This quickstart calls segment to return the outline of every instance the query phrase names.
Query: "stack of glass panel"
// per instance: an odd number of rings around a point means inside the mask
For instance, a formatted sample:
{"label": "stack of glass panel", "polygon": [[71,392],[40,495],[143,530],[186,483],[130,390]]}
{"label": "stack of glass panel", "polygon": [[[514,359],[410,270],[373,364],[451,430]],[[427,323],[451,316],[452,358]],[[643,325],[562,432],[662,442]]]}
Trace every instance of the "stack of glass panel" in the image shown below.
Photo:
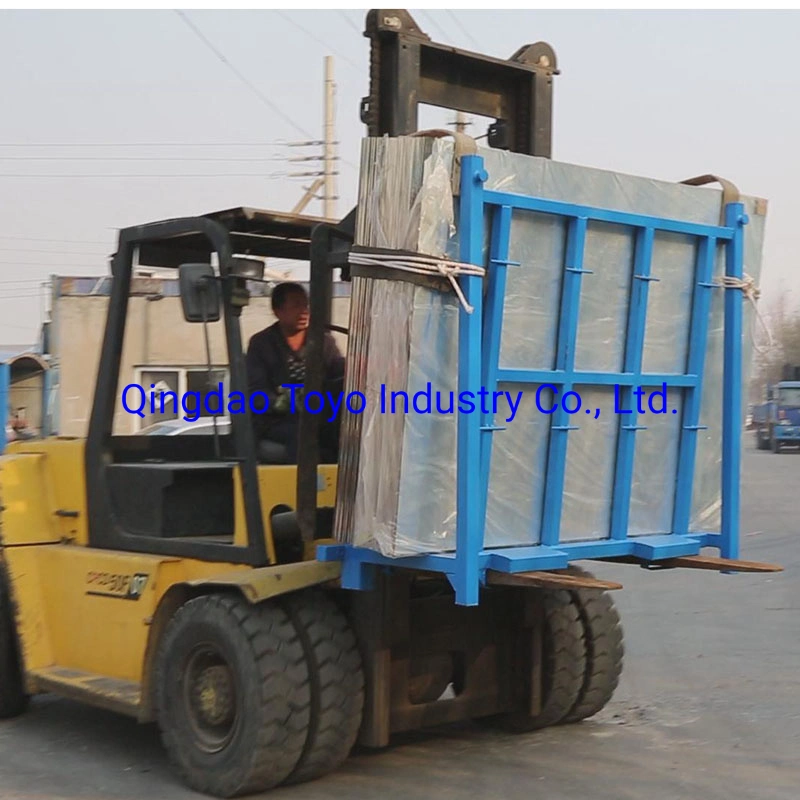
{"label": "stack of glass panel", "polygon": [[[458,411],[458,298],[453,294],[363,266],[353,279],[346,391],[360,391],[368,398],[363,414],[345,416],[340,465],[337,540],[371,548],[391,557],[456,549],[456,433],[459,413],[450,413],[449,393],[454,392]],[[454,193],[453,143],[448,139],[385,137],[363,141],[356,245],[458,258],[457,197]],[[485,188],[576,204],[714,225],[721,222],[722,191],[594,169],[491,149],[480,149],[488,176]],[[484,544],[488,546],[535,544],[540,541],[547,452],[553,395],[533,385],[502,386],[518,404],[514,411],[506,398],[498,401],[493,440]],[[516,210],[512,221],[509,258],[521,265],[508,267],[500,357],[500,368],[553,369],[555,357],[566,238],[565,220]],[[622,372],[633,265],[634,232],[612,224],[588,223],[581,294],[574,369],[609,372]],[[609,537],[617,438],[625,417],[615,411],[615,387],[576,387],[583,409],[569,434],[560,540],[595,540]],[[653,252],[645,333],[642,373],[684,373],[686,369],[696,258],[696,243],[684,235],[656,233]],[[628,535],[671,533],[683,390],[667,390],[667,414],[641,414],[637,430]],[[720,530],[720,494],[724,289],[713,289],[705,364],[705,375],[697,447],[690,533]],[[742,197],[750,222],[745,228],[744,270],[758,282],[767,203],[756,198]],[[752,308],[745,305],[744,385],[749,379]],[[724,274],[724,251],[720,247],[714,270],[715,280]],[[408,414],[400,394],[392,410],[391,393],[403,391],[409,398]],[[488,254],[489,221],[483,241]],[[582,411],[600,409],[598,419]]]}

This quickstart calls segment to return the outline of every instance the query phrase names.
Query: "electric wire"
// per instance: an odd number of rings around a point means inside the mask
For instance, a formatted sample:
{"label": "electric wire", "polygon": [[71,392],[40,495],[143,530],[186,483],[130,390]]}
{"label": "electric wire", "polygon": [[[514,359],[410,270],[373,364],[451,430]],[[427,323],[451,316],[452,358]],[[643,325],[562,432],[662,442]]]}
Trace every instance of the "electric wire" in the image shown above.
{"label": "electric wire", "polygon": [[78,251],[64,251],[40,249],[26,248],[4,247],[0,246],[0,252],[12,252],[31,253],[46,254],[58,256],[97,256],[104,255],[100,252]]}
{"label": "electric wire", "polygon": [[282,11],[278,10],[274,10],[276,14],[294,26],[299,30],[324,47],[341,58],[344,62],[353,68],[363,75],[364,69],[353,61],[347,56],[342,53],[331,46],[329,42],[319,37]]}
{"label": "electric wire", "polygon": [[447,37],[443,30],[429,12],[421,12],[428,21],[430,26],[434,27],[438,31],[438,35],[441,37],[440,41],[444,41]]}
{"label": "electric wire", "polygon": [[269,108],[291,126],[303,135],[312,138],[311,134],[289,116],[274,103],[228,60],[225,56],[196,26],[183,11],[176,9],[176,13],[195,34],[217,57],[221,61]]}
{"label": "electric wire", "polygon": [[22,240],[27,241],[60,243],[79,244],[89,244],[106,245],[106,242],[98,240],[86,240],[64,239],[37,237],[31,237],[7,234],[0,234],[0,239]]}
{"label": "electric wire", "polygon": [[245,178],[278,179],[297,177],[287,173],[254,173],[248,172],[246,173],[62,173],[58,174],[50,173],[0,173],[0,178],[17,178],[70,179],[93,178],[110,178],[117,179],[140,178],[154,179],[171,178]]}
{"label": "electric wire", "polygon": [[339,10],[340,15],[341,15],[352,29],[360,36],[362,32],[356,24],[347,14],[345,10]]}
{"label": "electric wire", "polygon": [[12,147],[16,148],[25,147],[119,147],[246,147],[256,147],[282,145],[289,144],[287,140],[279,139],[253,142],[130,142],[0,142],[0,147]]}
{"label": "electric wire", "polygon": [[459,18],[451,9],[445,9],[445,11],[455,24],[476,49],[480,49],[481,45],[477,41],[473,35],[468,31]]}
{"label": "electric wire", "polygon": [[146,161],[160,161],[173,162],[177,161],[202,162],[250,162],[285,161],[284,156],[243,157],[239,156],[231,157],[198,157],[176,156],[6,156],[0,155],[0,161]]}

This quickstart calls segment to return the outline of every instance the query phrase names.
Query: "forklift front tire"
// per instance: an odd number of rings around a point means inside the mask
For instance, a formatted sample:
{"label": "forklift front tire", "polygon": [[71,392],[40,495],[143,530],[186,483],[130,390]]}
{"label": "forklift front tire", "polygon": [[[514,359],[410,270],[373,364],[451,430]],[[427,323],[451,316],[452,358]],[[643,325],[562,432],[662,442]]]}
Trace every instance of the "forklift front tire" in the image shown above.
{"label": "forklift front tire", "polygon": [[164,745],[176,770],[191,789],[223,798],[265,791],[283,782],[295,768],[306,742],[310,717],[310,696],[309,673],[302,643],[287,614],[275,603],[250,604],[238,597],[216,593],[190,600],[176,612],[164,634],[159,650],[156,669],[156,710]]}

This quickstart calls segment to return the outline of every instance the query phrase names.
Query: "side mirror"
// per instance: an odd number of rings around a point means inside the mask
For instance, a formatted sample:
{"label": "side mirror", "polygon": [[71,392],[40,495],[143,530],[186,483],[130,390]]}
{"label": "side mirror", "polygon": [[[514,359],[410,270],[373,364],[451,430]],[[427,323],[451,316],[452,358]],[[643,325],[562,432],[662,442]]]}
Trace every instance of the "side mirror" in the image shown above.
{"label": "side mirror", "polygon": [[215,322],[220,319],[221,301],[221,290],[220,285],[210,264],[182,264],[179,268],[179,289],[184,319],[188,322]]}

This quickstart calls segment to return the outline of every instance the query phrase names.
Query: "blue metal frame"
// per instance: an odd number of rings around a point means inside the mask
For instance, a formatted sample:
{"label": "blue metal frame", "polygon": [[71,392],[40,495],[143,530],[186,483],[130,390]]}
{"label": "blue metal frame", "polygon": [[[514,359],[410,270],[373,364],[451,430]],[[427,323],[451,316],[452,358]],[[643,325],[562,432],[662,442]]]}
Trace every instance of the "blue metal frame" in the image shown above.
{"label": "blue metal frame", "polygon": [[[343,560],[342,585],[353,590],[370,588],[375,570],[386,566],[444,572],[455,589],[457,604],[476,606],[487,568],[507,572],[565,568],[572,559],[634,557],[646,562],[699,553],[703,546],[719,547],[722,557],[738,557],[742,342],[742,293],[736,288],[725,289],[722,485],[722,523],[720,532],[689,533],[697,434],[701,430],[700,413],[714,263],[719,245],[725,247],[725,275],[742,279],[744,226],[748,221],[741,202],[726,205],[723,225],[716,226],[596,208],[484,189],[487,177],[481,156],[462,157],[459,218],[460,260],[484,267],[484,220],[488,211],[492,218],[488,265],[488,288],[484,301],[480,276],[464,276],[459,279],[472,313],[461,310],[459,326],[459,391],[472,390],[479,384],[491,394],[499,383],[550,384],[563,394],[577,385],[604,386],[619,384],[626,408],[634,409],[619,426],[609,538],[590,541],[560,542],[560,525],[569,431],[574,429],[561,403],[551,418],[541,535],[538,545],[485,549],[483,545],[493,434],[497,429],[491,414],[465,414],[458,417],[456,551],[390,559],[371,549],[344,545],[319,546],[316,556],[321,560]],[[567,239],[554,369],[502,369],[499,362],[506,270],[519,265],[509,260],[510,221],[515,210],[558,216],[567,221]],[[622,372],[576,371],[575,354],[582,282],[587,228],[592,220],[634,229],[635,247]],[[641,430],[631,398],[635,386],[656,386],[681,387],[684,395],[672,532],[629,538],[628,527],[636,431]],[[642,364],[649,284],[659,278],[650,272],[656,232],[671,232],[691,236],[698,245],[686,372],[680,373],[642,373]]]}

